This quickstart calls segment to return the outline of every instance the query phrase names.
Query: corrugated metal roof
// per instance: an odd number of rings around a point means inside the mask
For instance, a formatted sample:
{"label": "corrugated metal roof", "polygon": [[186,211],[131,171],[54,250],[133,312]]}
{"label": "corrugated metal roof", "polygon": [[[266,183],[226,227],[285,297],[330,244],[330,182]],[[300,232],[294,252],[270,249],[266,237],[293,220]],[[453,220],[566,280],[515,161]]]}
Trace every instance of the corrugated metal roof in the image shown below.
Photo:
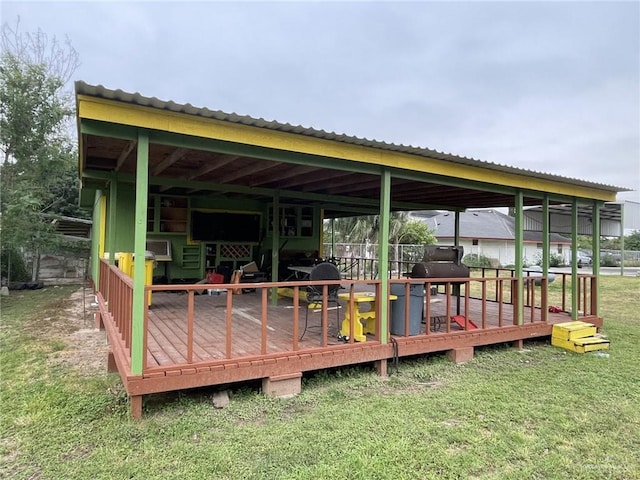
{"label": "corrugated metal roof", "polygon": [[542,179],[574,184],[614,192],[630,191],[630,189],[525,169],[510,166],[437,151],[432,149],[391,143],[352,136],[296,125],[242,115],[204,108],[195,107],[190,104],[179,104],[172,101],[163,101],[155,97],[146,97],[138,93],[129,93],[119,89],[112,90],[100,85],[94,86],[81,81],[75,81],[76,95],[86,95],[136,105],[213,119],[221,121],[288,133],[296,134],[371,148],[398,152],[497,171],[529,176]]}
{"label": "corrugated metal roof", "polygon": [[[460,238],[508,240],[515,240],[515,218],[509,216],[495,210],[473,210],[460,213]],[[431,218],[422,220],[427,226],[434,229],[436,238],[453,238],[455,229],[455,217],[453,213],[445,212]],[[523,233],[525,242],[542,242],[542,232],[525,230]],[[570,239],[552,231],[550,238],[551,243],[571,243]]]}

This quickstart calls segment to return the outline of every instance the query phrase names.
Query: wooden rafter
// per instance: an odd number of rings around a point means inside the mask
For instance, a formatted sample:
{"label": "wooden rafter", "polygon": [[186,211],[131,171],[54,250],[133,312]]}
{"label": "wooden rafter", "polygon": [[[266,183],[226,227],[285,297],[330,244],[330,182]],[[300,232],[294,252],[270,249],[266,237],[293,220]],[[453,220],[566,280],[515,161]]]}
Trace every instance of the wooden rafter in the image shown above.
{"label": "wooden rafter", "polygon": [[201,167],[194,173],[185,177],[185,179],[190,180],[196,180],[200,177],[225,166],[230,163],[231,163],[239,158],[239,156],[233,155],[224,155],[213,161],[207,163]]}
{"label": "wooden rafter", "polygon": [[121,167],[130,154],[136,146],[137,144],[137,140],[131,140],[123,150],[120,154],[117,160],[116,165],[115,171],[119,171]]}
{"label": "wooden rafter", "polygon": [[303,178],[294,178],[287,182],[278,183],[278,187],[283,189],[305,185],[310,185],[315,183],[319,183],[326,186],[327,181],[333,182],[333,180],[342,177],[353,175],[354,172],[337,170],[326,170],[324,171],[316,169],[314,173]]}
{"label": "wooden rafter", "polygon": [[252,166],[248,168],[242,168],[228,174],[217,179],[218,183],[228,183],[243,177],[249,176],[274,167],[282,164],[278,162],[276,163],[270,163],[266,165],[262,163],[256,163]]}
{"label": "wooden rafter", "polygon": [[[233,155],[221,155],[216,162],[207,163],[203,166],[195,173],[185,178],[187,180],[196,180],[200,177],[225,166],[241,157]],[[190,195],[196,192],[201,191],[201,189],[191,189],[186,191],[186,194]],[[165,190],[171,187],[163,187]]]}
{"label": "wooden rafter", "polygon": [[[251,186],[272,185],[282,186],[282,180],[285,180],[298,177],[301,175],[305,175],[317,169],[315,167],[303,166],[294,166],[287,169],[280,169],[277,175],[273,175],[273,176],[265,180],[256,181],[251,183]],[[300,183],[294,180],[293,185]]]}
{"label": "wooden rafter", "polygon": [[177,148],[157,165],[151,172],[151,175],[156,176],[158,175],[184,156],[189,150],[182,148]]}

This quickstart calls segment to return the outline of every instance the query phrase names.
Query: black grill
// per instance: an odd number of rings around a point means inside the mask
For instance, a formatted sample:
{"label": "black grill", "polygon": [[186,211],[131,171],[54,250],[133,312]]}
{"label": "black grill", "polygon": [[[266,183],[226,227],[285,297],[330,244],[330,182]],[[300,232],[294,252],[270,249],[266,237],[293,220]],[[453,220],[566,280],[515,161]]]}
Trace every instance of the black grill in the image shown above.
{"label": "black grill", "polygon": [[[468,267],[462,264],[464,250],[462,246],[430,246],[425,246],[425,252],[422,262],[417,263],[413,268],[411,274],[411,278],[425,278],[432,279],[445,278],[449,279],[462,278],[468,278],[470,274]],[[456,283],[452,283],[452,294],[457,297],[457,314],[460,314],[460,285],[464,282]],[[438,285],[438,282],[430,282],[434,285]]]}
{"label": "black grill", "polygon": [[425,247],[425,251],[422,262],[417,263],[412,270],[411,278],[465,278],[469,277],[469,268],[462,264],[464,250],[462,246],[432,246],[430,245]]}

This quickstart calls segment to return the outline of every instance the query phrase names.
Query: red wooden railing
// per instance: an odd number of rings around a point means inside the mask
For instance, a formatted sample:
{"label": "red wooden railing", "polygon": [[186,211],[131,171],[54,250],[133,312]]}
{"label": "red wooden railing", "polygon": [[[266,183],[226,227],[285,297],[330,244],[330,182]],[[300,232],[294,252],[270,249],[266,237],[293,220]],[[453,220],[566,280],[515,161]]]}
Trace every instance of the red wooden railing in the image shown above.
{"label": "red wooden railing", "polygon": [[118,333],[126,348],[130,348],[131,344],[132,309],[133,299],[133,280],[127,275],[116,267],[110,265],[105,259],[100,260],[99,275],[99,293],[104,303],[104,308],[110,315],[111,319],[104,319],[112,321]]}
{"label": "red wooden railing", "polygon": [[[484,329],[547,321],[549,297],[547,293],[548,282],[546,278],[536,277],[525,277],[524,318],[520,319],[517,297],[511,293],[516,291],[519,280],[512,276],[486,277],[484,271],[482,277],[438,279],[390,279],[390,285],[399,284],[404,286],[404,335],[395,336],[409,336],[411,332],[411,285],[423,285],[424,298],[420,315],[425,322],[419,334],[431,335],[452,332],[450,318],[458,313],[463,314],[480,329]],[[354,343],[355,302],[354,295],[357,289],[374,290],[376,298],[383,298],[380,280],[344,280],[320,281],[267,282],[250,285],[259,289],[261,306],[259,355],[263,357],[283,352],[269,351],[269,335],[275,335],[269,331],[269,295],[272,289],[282,287],[292,289],[292,341],[288,351],[297,352],[328,346],[329,312],[326,293],[329,285],[341,285],[350,296],[343,308],[349,308],[351,321],[349,328],[348,341],[343,345],[332,345],[331,348],[347,348]],[[116,267],[101,259],[99,271],[99,295],[103,300],[102,308],[108,313],[103,320],[111,322],[118,338],[110,341],[120,341],[126,350],[130,352],[132,319],[133,280]],[[231,293],[239,288],[237,284],[213,285],[199,284],[195,285],[153,285],[145,287],[145,299],[147,292],[182,291],[188,295],[184,320],[186,324],[186,366],[193,366],[197,359],[194,350],[195,310],[194,292],[209,288],[227,289],[224,340],[224,356],[226,360],[244,358],[233,355],[234,324],[233,320],[235,295]],[[325,293],[321,308],[321,334],[319,343],[303,348],[300,343],[300,294],[310,285],[320,285]],[[586,316],[595,312],[595,300],[597,296],[595,276],[583,275],[578,278],[579,304]],[[445,303],[443,329],[433,329],[432,322],[435,310],[442,311],[432,305],[434,287],[439,299]],[[381,338],[380,317],[380,303],[376,301],[375,334],[369,341],[379,342]],[[149,328],[149,312],[145,301],[143,351],[147,351]],[[561,275],[560,281],[563,306],[568,282],[565,275]],[[143,372],[152,373],[161,368],[148,366],[146,353],[143,357]],[[497,316],[488,318],[488,306],[492,303],[497,303]],[[480,300],[480,310],[471,311],[470,300]],[[466,321],[464,329],[469,330],[470,322]],[[392,306],[389,301],[386,308],[391,311]],[[383,335],[389,335],[388,326]]]}

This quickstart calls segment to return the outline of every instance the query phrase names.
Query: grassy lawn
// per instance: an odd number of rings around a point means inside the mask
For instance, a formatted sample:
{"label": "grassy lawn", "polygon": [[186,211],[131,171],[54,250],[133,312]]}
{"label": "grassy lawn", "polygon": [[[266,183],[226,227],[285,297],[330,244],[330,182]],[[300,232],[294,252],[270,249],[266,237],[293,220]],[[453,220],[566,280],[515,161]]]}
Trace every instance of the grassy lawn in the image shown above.
{"label": "grassy lawn", "polygon": [[602,277],[601,296],[606,332],[612,343],[609,357],[573,354],[550,346],[549,341],[528,342],[522,352],[501,345],[477,350],[472,362],[456,366],[439,355],[401,360],[398,372],[390,366],[391,376],[382,380],[368,367],[323,372],[306,378],[301,395],[287,400],[266,398],[250,385],[231,391],[231,404],[223,409],[213,409],[210,389],[149,397],[142,422],[129,420],[127,399],[118,376],[101,370],[89,375],[68,363],[56,361],[71,349],[66,339],[79,326],[68,318],[69,297],[75,289],[59,288],[21,292],[2,298],[0,338],[1,393],[0,478],[29,479],[316,479],[468,479],[640,479],[640,382],[638,374],[640,335],[640,278]]}

